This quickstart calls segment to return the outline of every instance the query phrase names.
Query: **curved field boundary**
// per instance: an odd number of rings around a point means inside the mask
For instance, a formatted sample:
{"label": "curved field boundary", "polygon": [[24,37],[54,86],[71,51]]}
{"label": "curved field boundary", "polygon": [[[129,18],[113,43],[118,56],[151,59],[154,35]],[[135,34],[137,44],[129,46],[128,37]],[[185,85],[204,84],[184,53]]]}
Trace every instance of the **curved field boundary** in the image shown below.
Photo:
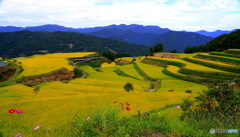
{"label": "curved field boundary", "polygon": [[222,82],[225,80],[216,79],[204,78],[200,77],[196,77],[188,76],[186,74],[186,76],[169,71],[166,67],[162,72],[167,75],[180,79],[187,81],[198,83],[211,83],[218,82]]}
{"label": "curved field boundary", "polygon": [[182,59],[193,63],[194,63],[209,67],[225,71],[237,73],[240,73],[240,67],[235,66],[233,65],[229,65],[222,63],[217,63],[213,61],[204,60],[193,58],[186,58]]}
{"label": "curved field boundary", "polygon": [[145,79],[150,81],[154,81],[157,80],[149,76],[140,68],[136,62],[133,62],[134,67],[136,70],[140,75],[141,76]]}
{"label": "curved field boundary", "polygon": [[229,49],[223,52],[233,54],[238,54],[239,56],[240,52],[240,49]]}
{"label": "curved field boundary", "polygon": [[132,63],[130,64],[121,66],[120,69],[121,70],[125,72],[127,74],[140,80],[143,80],[143,77],[140,75],[139,74],[135,69]]}
{"label": "curved field boundary", "polygon": [[223,56],[236,58],[240,58],[240,55],[232,54],[225,53],[219,52],[213,52],[208,54],[213,55]]}
{"label": "curved field boundary", "polygon": [[214,55],[199,54],[198,54],[195,56],[193,57],[197,57],[209,60],[215,61],[219,61],[227,64],[231,63],[235,65],[240,65],[240,59],[233,58],[229,57],[225,57]]}
{"label": "curved field boundary", "polygon": [[122,76],[129,77],[134,79],[141,80],[137,78],[130,75],[129,75],[122,70],[121,70],[119,66],[114,72],[119,75]]}
{"label": "curved field boundary", "polygon": [[[235,79],[236,75],[229,73],[231,74],[219,72],[212,72],[202,71],[194,70],[186,68],[187,65],[181,62],[172,61],[159,59],[145,58],[145,60],[149,60],[154,61],[160,63],[162,63],[162,65],[166,65],[164,66],[171,65],[176,66],[180,68],[181,69],[177,72],[187,75],[190,75],[200,77],[216,79],[229,80]],[[166,68],[169,72],[171,72],[170,70]]]}
{"label": "curved field boundary", "polygon": [[66,69],[67,68],[62,67],[61,68],[47,73],[36,75],[29,76],[23,77],[20,78],[15,81],[19,82],[25,80],[23,79],[28,79],[37,77],[49,75],[56,72]]}
{"label": "curved field boundary", "polygon": [[[187,81],[189,81],[197,83],[201,83],[216,82],[221,82],[224,80],[218,79],[217,80],[216,76],[214,76],[214,79],[198,77],[194,77],[189,75],[189,73],[194,74],[198,74],[199,76],[199,71],[187,69],[184,67],[187,65],[179,62],[173,61],[169,61],[157,59],[145,58],[145,60],[148,59],[161,63],[163,64],[161,65],[165,65],[165,67],[163,71],[162,72],[167,75],[180,79]],[[175,71],[168,70],[172,68],[169,68],[169,65],[171,65],[179,67],[181,69],[177,72],[180,72],[180,73],[176,73]],[[186,71],[186,75],[180,74],[182,73],[179,71],[181,70],[185,70]],[[145,63],[147,62],[146,60]]]}
{"label": "curved field boundary", "polygon": [[186,76],[185,74],[179,73],[179,72],[181,68],[178,67],[173,65],[168,65],[167,68],[167,70],[171,71],[171,72],[179,75]]}

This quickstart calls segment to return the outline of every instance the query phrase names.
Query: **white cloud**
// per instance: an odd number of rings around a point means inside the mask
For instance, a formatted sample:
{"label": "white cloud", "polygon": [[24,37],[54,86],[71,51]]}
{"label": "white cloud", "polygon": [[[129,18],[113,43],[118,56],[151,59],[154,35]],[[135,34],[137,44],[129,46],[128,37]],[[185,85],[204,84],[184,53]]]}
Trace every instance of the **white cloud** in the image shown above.
{"label": "white cloud", "polygon": [[162,27],[166,27],[177,30],[190,30],[190,31],[203,29],[213,31],[211,30],[222,29],[229,30],[237,28],[240,28],[240,4],[239,0],[231,0],[231,2],[224,0],[203,0],[199,1],[185,0],[39,0],[41,1],[33,0],[3,0],[0,6],[0,25],[5,26],[9,25],[24,26],[31,26],[47,24],[57,24],[76,28],[85,27],[103,26],[113,24],[123,24],[121,23],[130,24],[155,25]]}

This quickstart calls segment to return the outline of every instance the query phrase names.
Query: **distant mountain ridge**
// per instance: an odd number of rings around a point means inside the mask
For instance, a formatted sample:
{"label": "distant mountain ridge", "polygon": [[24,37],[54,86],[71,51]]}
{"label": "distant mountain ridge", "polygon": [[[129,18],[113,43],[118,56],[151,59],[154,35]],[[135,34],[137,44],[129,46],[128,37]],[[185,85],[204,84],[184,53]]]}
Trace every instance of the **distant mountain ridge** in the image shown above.
{"label": "distant mountain ridge", "polygon": [[177,31],[173,31],[167,28],[163,28],[156,26],[146,26],[134,24],[128,25],[123,24],[117,25],[112,25],[100,27],[86,28],[75,28],[67,27],[56,25],[47,24],[47,25],[38,26],[34,27],[25,27],[25,28],[10,26],[4,27],[0,27],[0,32],[11,32],[18,31],[27,30],[35,32],[52,32],[56,31],[67,32],[76,32],[94,36],[102,38],[107,38],[125,42],[133,44],[136,44],[148,46],[153,46],[161,42],[164,46],[164,51],[168,52],[175,48],[179,52],[183,52],[186,47],[191,47],[199,45],[203,45],[207,43],[215,37],[224,33],[230,33],[227,31],[218,31],[214,32],[200,31],[195,32]]}
{"label": "distant mountain ridge", "polygon": [[[66,32],[70,32],[89,33],[99,31],[105,29],[112,29],[112,28],[124,30],[130,30],[134,32],[150,33],[161,34],[172,30],[167,28],[162,28],[158,26],[150,25],[145,26],[136,24],[127,25],[123,24],[118,25],[112,24],[114,25],[96,27],[88,28],[76,28],[66,27],[54,24],[47,24],[45,25],[28,27],[24,27],[6,26],[0,26],[0,32],[10,32],[26,30],[32,31],[45,32],[61,31]],[[231,32],[237,30],[235,29],[233,30],[218,30],[211,32],[204,30],[196,31],[193,33],[197,33],[206,36],[212,37],[214,38],[218,36],[223,34],[227,34]],[[191,32],[189,31],[181,31],[184,32]]]}
{"label": "distant mountain ridge", "polygon": [[170,31],[170,29],[166,28],[161,28],[157,26],[146,26],[134,24],[128,25],[123,24],[117,25],[112,25],[100,27],[86,28],[76,28],[66,27],[54,24],[45,24],[47,25],[28,27],[24,27],[6,26],[0,26],[0,32],[10,32],[26,30],[32,31],[43,32],[51,32],[56,31],[71,32],[88,33],[102,30],[103,29],[110,29],[114,28],[124,30],[130,30],[136,32],[147,32],[160,34],[158,33],[164,33]]}
{"label": "distant mountain ridge", "polygon": [[215,38],[219,36],[224,34],[228,34],[236,30],[237,29],[235,29],[230,31],[222,30],[218,30],[211,32],[210,32],[203,30],[197,31],[194,33],[196,33],[207,36]]}

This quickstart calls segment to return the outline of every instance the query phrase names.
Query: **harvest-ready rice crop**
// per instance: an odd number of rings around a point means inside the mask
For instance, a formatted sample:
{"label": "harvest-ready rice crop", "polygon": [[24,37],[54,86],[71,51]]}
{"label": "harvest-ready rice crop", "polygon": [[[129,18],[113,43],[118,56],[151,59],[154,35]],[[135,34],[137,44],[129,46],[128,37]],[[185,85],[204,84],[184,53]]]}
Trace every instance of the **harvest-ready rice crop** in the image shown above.
{"label": "harvest-ready rice crop", "polygon": [[58,53],[42,55],[36,55],[29,58],[21,59],[17,59],[18,62],[21,62],[22,65],[24,70],[18,77],[19,78],[27,76],[37,75],[47,73],[53,71],[62,67],[64,67],[71,71],[73,70],[73,66],[69,65],[67,58],[74,57],[82,57],[91,54],[93,54],[93,52],[82,52],[80,53]]}

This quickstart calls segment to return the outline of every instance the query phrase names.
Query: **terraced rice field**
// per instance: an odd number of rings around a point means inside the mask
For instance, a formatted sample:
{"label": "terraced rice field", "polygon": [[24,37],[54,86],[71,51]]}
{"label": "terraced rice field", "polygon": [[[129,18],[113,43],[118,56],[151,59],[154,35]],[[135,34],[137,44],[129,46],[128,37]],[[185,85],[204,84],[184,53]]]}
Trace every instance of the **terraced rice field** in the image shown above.
{"label": "terraced rice field", "polygon": [[[80,66],[81,69],[89,75],[86,79],[78,78],[65,83],[58,81],[38,84],[32,87],[27,86],[20,84],[11,85],[11,86],[0,87],[0,117],[1,115],[0,123],[2,123],[0,130],[5,136],[13,136],[18,133],[24,133],[24,137],[47,136],[60,137],[70,132],[65,127],[67,123],[68,125],[77,114],[83,121],[91,114],[103,107],[108,107],[117,108],[118,106],[112,102],[127,102],[131,104],[131,111],[121,111],[121,116],[131,117],[138,114],[138,111],[145,112],[164,107],[165,105],[181,103],[183,98],[194,97],[205,88],[207,87],[196,83],[185,81],[166,75],[161,71],[165,68],[146,64],[139,62],[145,57],[136,57],[138,66],[149,76],[153,78],[162,80],[161,87],[155,92],[147,92],[142,88],[149,88],[151,82],[143,79],[133,66],[133,64],[118,66],[114,63],[110,64],[104,63],[98,71],[89,66]],[[59,54],[39,55],[24,59],[18,59],[18,62],[21,62],[24,69],[24,71],[17,77],[28,76],[45,73],[64,67],[71,70],[75,67],[70,65],[66,58],[73,57],[81,57],[93,53],[63,53]],[[186,68],[200,71],[217,72],[225,72],[220,70],[207,67],[185,61],[181,59],[171,59],[151,57],[155,59],[175,61],[187,64]],[[118,67],[123,71],[129,75],[136,78],[126,77],[118,75],[114,72]],[[128,82],[133,84],[134,88],[133,92],[126,92],[123,87]],[[167,69],[172,72],[181,75],[183,74],[178,73],[179,68],[172,65],[168,65]],[[25,113],[19,114],[9,114],[7,113],[9,109],[20,109]],[[173,111],[171,108],[165,111],[169,112],[174,119],[182,113],[180,112]],[[33,91],[35,87],[40,87],[38,94],[34,94]],[[33,131],[33,128],[38,125],[42,128],[37,131]],[[185,93],[186,90],[192,90],[193,94]],[[181,55],[181,58],[189,56],[194,56],[195,54],[189,55]],[[129,58],[122,58],[127,60],[132,61],[133,57]],[[51,129],[51,134],[47,132]]]}
{"label": "terraced rice field", "polygon": [[116,65],[116,63],[114,62],[110,63],[102,63],[101,68],[108,67],[115,67]]}
{"label": "terraced rice field", "polygon": [[223,56],[212,55],[208,53],[199,53],[201,56],[201,54],[204,55],[212,56],[215,57],[213,56],[218,57],[225,58],[235,60],[240,61],[240,59],[238,58],[231,57]]}
{"label": "terraced rice field", "polygon": [[24,70],[18,77],[19,78],[29,76],[42,74],[50,72],[60,68],[63,67],[67,68],[68,70],[72,71],[74,67],[68,64],[70,63],[67,60],[67,58],[74,57],[82,57],[91,54],[93,54],[93,52],[86,52],[84,53],[59,53],[43,55],[36,55],[29,58],[21,59],[17,59],[18,62],[21,62],[22,65]]}
{"label": "terraced rice field", "polygon": [[199,71],[203,71],[204,69],[204,71],[213,72],[226,72],[221,70],[210,68],[211,67],[207,67],[197,64],[196,64],[182,60],[183,59],[172,59],[164,58],[152,57],[148,57],[150,58],[162,60],[173,61],[180,62],[186,64],[186,67],[185,68]]}
{"label": "terraced rice field", "polygon": [[162,53],[173,55],[178,55],[179,57],[177,58],[181,59],[187,57],[192,57],[197,55],[199,53],[186,54],[188,53],[170,53],[164,52]]}
{"label": "terraced rice field", "polygon": [[203,62],[207,62],[208,63],[217,65],[222,66],[231,67],[236,68],[240,68],[239,66],[228,64],[223,63],[214,61],[208,60],[199,59],[190,57],[190,59],[197,60]]}
{"label": "terraced rice field", "polygon": [[139,56],[137,57],[126,57],[118,58],[117,60],[123,59],[124,60],[130,61],[131,62],[134,58],[138,61],[139,61],[145,57],[143,56]]}
{"label": "terraced rice field", "polygon": [[196,93],[200,91],[206,87],[195,83],[190,82],[177,79],[166,75],[162,73],[162,71],[164,68],[156,66],[154,66],[142,63],[138,63],[139,67],[144,70],[147,75],[156,79],[161,79],[162,81],[162,85],[160,89],[157,90],[160,91],[167,91],[172,89],[176,92],[183,92],[187,90],[188,89],[193,91],[193,93]]}

